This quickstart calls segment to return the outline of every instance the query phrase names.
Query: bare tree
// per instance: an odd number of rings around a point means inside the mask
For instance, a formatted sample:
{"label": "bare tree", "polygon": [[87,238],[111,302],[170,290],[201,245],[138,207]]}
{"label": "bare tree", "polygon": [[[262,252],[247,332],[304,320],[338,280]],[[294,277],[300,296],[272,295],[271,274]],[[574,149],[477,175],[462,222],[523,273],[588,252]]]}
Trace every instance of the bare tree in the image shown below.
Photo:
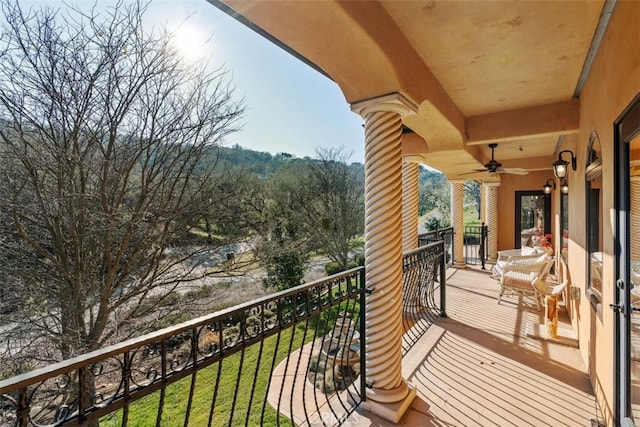
{"label": "bare tree", "polygon": [[340,148],[318,148],[317,153],[317,161],[311,163],[309,176],[306,184],[307,192],[307,197],[302,207],[307,214],[307,219],[314,234],[315,243],[318,248],[323,250],[331,260],[337,262],[342,269],[346,269],[349,259],[349,253],[356,237],[364,232],[364,170],[358,170],[355,165],[350,166],[348,162],[349,156]]}
{"label": "bare tree", "polygon": [[[216,146],[230,133],[237,131],[244,105],[233,98],[233,90],[223,70],[212,71],[182,62],[172,49],[167,30],[144,32],[141,24],[146,6],[122,1],[105,12],[72,10],[64,13],[50,9],[23,11],[18,2],[3,4],[4,20],[1,30],[0,77],[0,279],[2,283],[2,323],[14,325],[3,329],[6,355],[15,361],[19,353],[50,362],[102,347],[116,332],[115,323],[121,327],[141,317],[148,321],[162,316],[161,302],[173,294],[180,284],[210,274],[204,263],[216,264],[214,248],[234,243],[247,232],[228,232],[229,223],[242,228],[250,222],[237,221],[223,208],[228,201],[236,212],[240,208],[234,197],[221,197],[223,172],[214,171]],[[217,230],[208,245],[193,232],[204,220]]]}

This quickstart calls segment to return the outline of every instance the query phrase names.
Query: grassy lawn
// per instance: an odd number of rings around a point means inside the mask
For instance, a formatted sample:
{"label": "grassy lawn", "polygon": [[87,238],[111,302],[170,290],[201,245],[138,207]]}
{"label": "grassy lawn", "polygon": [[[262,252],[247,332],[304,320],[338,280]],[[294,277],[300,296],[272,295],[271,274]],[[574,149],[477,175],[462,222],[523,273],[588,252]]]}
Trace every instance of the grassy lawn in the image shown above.
{"label": "grassy lawn", "polygon": [[[212,425],[244,425],[249,411],[248,425],[277,425],[277,412],[267,403],[264,409],[264,418],[262,418],[263,404],[272,368],[271,364],[275,353],[276,364],[285,359],[288,353],[293,331],[293,350],[298,349],[303,345],[304,325],[299,325],[295,328],[290,328],[282,332],[278,344],[276,335],[263,340],[262,350],[260,343],[253,345],[242,352],[237,353],[223,360],[216,399],[214,416]],[[219,368],[217,363],[198,372],[194,392],[189,424],[193,426],[207,426]],[[183,425],[189,394],[191,380],[189,376],[167,387],[165,397],[161,424],[168,426]],[[160,391],[129,405],[129,427],[155,426],[160,402]],[[121,426],[122,410],[115,413],[100,420],[100,425],[106,427]],[[313,337],[313,330],[309,328],[305,341],[309,342]],[[284,418],[280,415],[280,424],[288,425]],[[242,371],[238,372],[242,361]],[[250,401],[252,395],[254,400]]]}
{"label": "grassy lawn", "polygon": [[[464,209],[463,220],[465,225],[481,225],[481,220],[478,219],[478,214],[476,206],[466,206]],[[423,225],[435,214],[437,214],[437,210],[432,211],[434,212],[429,212],[423,215],[418,217],[418,223]]]}
{"label": "grassy lawn", "polygon": [[482,220],[478,219],[478,214],[476,206],[475,205],[473,206],[468,206],[464,208],[464,216],[463,214],[464,221],[464,225],[481,225],[481,221]]}

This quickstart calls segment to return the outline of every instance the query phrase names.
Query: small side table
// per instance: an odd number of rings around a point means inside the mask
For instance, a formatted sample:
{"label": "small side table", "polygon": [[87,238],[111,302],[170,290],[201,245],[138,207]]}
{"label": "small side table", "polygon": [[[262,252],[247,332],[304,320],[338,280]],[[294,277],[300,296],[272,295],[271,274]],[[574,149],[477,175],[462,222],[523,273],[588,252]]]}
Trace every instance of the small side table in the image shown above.
{"label": "small side table", "polygon": [[563,292],[567,285],[566,281],[559,284],[551,284],[539,279],[535,279],[534,285],[538,292],[545,297],[545,325],[546,333],[541,331],[540,324],[528,325],[528,330],[527,335],[532,337],[556,342],[575,347],[578,346],[576,335],[572,330],[564,328],[558,328],[558,295]]}

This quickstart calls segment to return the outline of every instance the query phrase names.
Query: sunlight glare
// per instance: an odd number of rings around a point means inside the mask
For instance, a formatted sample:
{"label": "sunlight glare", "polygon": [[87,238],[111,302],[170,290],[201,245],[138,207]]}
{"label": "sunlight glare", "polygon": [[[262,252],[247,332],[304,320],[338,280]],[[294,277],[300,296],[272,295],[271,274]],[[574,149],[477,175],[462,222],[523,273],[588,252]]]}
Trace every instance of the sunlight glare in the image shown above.
{"label": "sunlight glare", "polygon": [[188,62],[193,63],[204,59],[207,43],[207,39],[203,31],[188,23],[185,23],[173,31],[172,42],[178,53],[180,55]]}

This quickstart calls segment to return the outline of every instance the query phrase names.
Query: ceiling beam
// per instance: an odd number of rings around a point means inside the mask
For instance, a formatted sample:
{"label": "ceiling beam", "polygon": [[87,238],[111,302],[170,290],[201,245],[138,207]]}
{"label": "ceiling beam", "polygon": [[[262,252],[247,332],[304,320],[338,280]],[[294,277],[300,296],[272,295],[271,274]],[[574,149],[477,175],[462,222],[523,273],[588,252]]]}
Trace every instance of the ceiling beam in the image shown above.
{"label": "ceiling beam", "polygon": [[429,149],[424,139],[418,135],[414,133],[403,133],[402,138],[402,157],[416,156],[420,156],[425,154],[429,152]]}
{"label": "ceiling beam", "polygon": [[466,131],[467,145],[473,145],[486,144],[491,142],[512,141],[529,138],[533,136],[543,136],[560,135],[577,133],[579,128],[579,100],[573,100],[551,104],[470,117],[466,118]]}

